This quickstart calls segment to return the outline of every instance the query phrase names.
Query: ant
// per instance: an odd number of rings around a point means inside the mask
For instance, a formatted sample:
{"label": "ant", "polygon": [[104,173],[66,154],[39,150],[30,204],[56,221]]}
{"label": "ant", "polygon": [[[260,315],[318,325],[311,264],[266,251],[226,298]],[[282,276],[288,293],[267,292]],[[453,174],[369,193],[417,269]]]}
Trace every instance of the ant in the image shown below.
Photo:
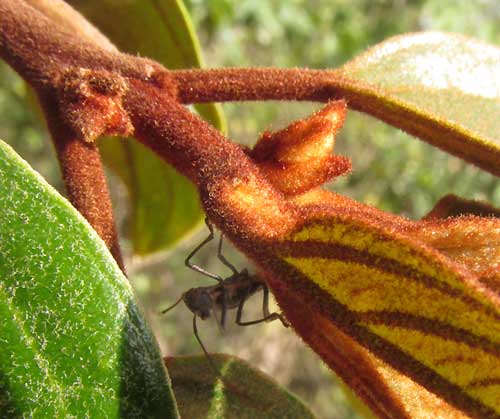
{"label": "ant", "polygon": [[[220,261],[232,271],[232,275],[226,278],[209,272],[197,265],[190,262],[193,256],[204,246],[214,238],[214,232],[211,223],[206,219],[204,220],[209,230],[209,236],[198,245],[185,259],[185,265],[189,268],[219,282],[217,285],[192,288],[187,291],[172,305],[160,313],[165,314],[183,301],[193,314],[193,332],[199,344],[214,370],[218,371],[199,336],[197,326],[197,318],[204,320],[210,317],[212,311],[222,331],[225,327],[227,311],[231,309],[237,308],[236,323],[241,326],[248,326],[264,322],[268,322],[279,319],[286,328],[289,324],[280,313],[269,313],[269,290],[266,284],[255,276],[250,274],[246,269],[239,271],[225,258],[222,252],[223,235],[221,234],[218,246],[217,256]],[[263,318],[251,321],[242,321],[243,308],[247,299],[262,288],[263,294]],[[220,323],[215,314],[216,310],[221,312]]]}

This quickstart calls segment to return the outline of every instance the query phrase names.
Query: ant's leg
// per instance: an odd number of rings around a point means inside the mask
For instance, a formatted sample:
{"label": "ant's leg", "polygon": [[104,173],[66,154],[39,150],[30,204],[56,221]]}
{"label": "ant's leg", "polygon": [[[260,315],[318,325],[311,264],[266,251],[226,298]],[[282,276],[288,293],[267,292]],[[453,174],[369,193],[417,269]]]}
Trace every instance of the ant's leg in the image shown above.
{"label": "ant's leg", "polygon": [[211,241],[214,237],[213,227],[210,223],[206,217],[205,221],[207,226],[209,230],[209,236],[205,239],[189,254],[185,260],[185,265],[189,268],[204,275],[216,280],[221,284],[223,283],[223,278],[215,274],[209,272],[197,265],[191,263],[190,261],[193,256],[206,244]]}
{"label": "ant's leg", "polygon": [[269,314],[269,289],[266,284],[262,283],[262,292],[264,295],[262,299],[262,312],[264,315],[264,320],[268,322],[278,319],[280,319],[281,323],[285,327],[289,327],[290,325],[283,315],[280,313],[273,313]]}
{"label": "ant's leg", "polygon": [[220,332],[224,332],[225,331],[225,327],[227,315],[227,291],[225,286],[223,285],[224,286],[220,287],[222,293],[221,312],[221,316],[219,321],[216,310],[212,311],[215,318]]}
{"label": "ant's leg", "polygon": [[239,273],[237,269],[228,261],[222,253],[222,251],[223,235],[221,234],[219,242],[217,256],[220,261],[226,266],[231,269],[231,270],[235,276]]}
{"label": "ant's leg", "polygon": [[270,315],[269,310],[269,290],[266,284],[263,283],[262,285],[263,293],[263,305],[262,307],[264,319]]}
{"label": "ant's leg", "polygon": [[221,326],[222,330],[225,330],[226,317],[227,311],[227,292],[226,287],[223,286],[222,289],[222,300],[221,319]]}
{"label": "ant's leg", "polygon": [[271,313],[270,315],[269,308],[269,290],[268,286],[264,283],[262,283],[263,293],[263,315],[265,320],[266,318],[266,321],[272,321],[278,319],[281,321],[284,327],[289,327],[289,324],[282,314],[278,313]]}
{"label": "ant's leg", "polygon": [[[238,275],[239,273],[235,267],[226,259],[222,253],[223,236],[221,233],[219,242],[217,255],[219,260],[226,266],[231,269],[234,275]],[[222,330],[225,330],[225,325],[227,310],[227,300],[228,294],[227,290],[224,285],[222,288],[222,301],[221,320],[221,324]]]}
{"label": "ant's leg", "polygon": [[220,373],[211,357],[202,342],[199,336],[197,326],[196,320],[197,316],[195,315],[194,314],[193,321],[193,331],[196,338],[206,357],[211,367],[217,376],[220,376]]}
{"label": "ant's leg", "polygon": [[263,305],[264,317],[260,319],[251,321],[244,322],[241,320],[243,312],[243,308],[246,298],[242,299],[238,307],[236,319],[236,323],[241,326],[248,326],[258,324],[258,323],[274,321],[274,320],[279,319],[285,327],[289,327],[288,323],[281,314],[277,313],[269,313],[268,300],[269,299],[268,295],[269,291],[266,285],[263,286],[264,294],[264,301]]}

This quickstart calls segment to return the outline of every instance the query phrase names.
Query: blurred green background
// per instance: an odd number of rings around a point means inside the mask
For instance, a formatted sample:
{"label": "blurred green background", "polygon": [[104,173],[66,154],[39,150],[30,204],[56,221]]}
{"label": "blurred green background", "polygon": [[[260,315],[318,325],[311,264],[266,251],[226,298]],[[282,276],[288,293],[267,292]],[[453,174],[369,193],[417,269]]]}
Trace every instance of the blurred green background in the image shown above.
{"label": "blurred green background", "polygon": [[[244,66],[335,68],[370,46],[396,34],[426,30],[452,31],[474,37],[496,45],[500,45],[500,3],[496,0],[467,1],[435,0],[307,0],[270,1],[258,0],[190,0],[186,2],[201,41],[207,67]],[[337,138],[336,152],[353,158],[353,173],[329,186],[336,191],[382,209],[415,218],[423,216],[439,198],[450,192],[466,198],[486,200],[500,207],[500,184],[496,178],[397,130],[364,115],[350,112],[345,126]],[[245,328],[233,326],[222,336],[213,320],[199,325],[203,341],[210,352],[225,352],[242,357],[271,375],[282,384],[302,397],[321,418],[343,419],[360,417],[332,375],[313,353],[291,332],[277,323]],[[178,355],[200,351],[191,331],[191,313],[182,305],[163,317],[158,312],[174,301],[189,287],[212,284],[208,280],[184,267],[184,257],[207,233],[204,229],[172,251],[140,259],[131,255],[127,235],[126,190],[110,173],[110,183],[130,277],[165,354]],[[0,137],[8,142],[53,185],[62,191],[62,185],[52,146],[38,117],[32,112],[23,82],[2,63],[0,67]],[[231,139],[252,145],[264,129],[278,129],[318,108],[316,103],[266,103],[224,104]],[[201,252],[196,261],[214,273],[229,274],[214,258],[216,248],[214,243]],[[227,245],[225,255],[240,268],[248,265],[243,257]],[[250,319],[259,317],[260,299],[256,296],[248,305],[246,316]]]}

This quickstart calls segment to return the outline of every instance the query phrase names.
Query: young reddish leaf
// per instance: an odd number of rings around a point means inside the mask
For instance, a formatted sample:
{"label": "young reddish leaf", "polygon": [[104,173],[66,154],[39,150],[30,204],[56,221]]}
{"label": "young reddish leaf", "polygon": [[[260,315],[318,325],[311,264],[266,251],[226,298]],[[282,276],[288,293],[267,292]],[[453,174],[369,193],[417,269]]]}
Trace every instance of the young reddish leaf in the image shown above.
{"label": "young reddish leaf", "polygon": [[269,377],[237,358],[221,354],[211,355],[222,377],[215,376],[212,366],[207,361],[205,356],[197,356],[166,358],[165,362],[171,378],[174,392],[181,416],[185,418],[195,419],[200,418],[236,418],[240,419],[247,418],[280,418],[314,419],[314,415],[298,398],[280,386]]}
{"label": "young reddish leaf", "polygon": [[[320,313],[384,360],[466,412],[483,418],[499,413],[500,358],[499,297],[483,287],[476,277],[428,247],[384,226],[365,219],[354,212],[348,210],[328,215],[319,213],[306,221],[280,245],[275,245],[278,256],[284,263],[281,268],[295,282],[293,288],[309,295],[308,302]],[[496,235],[500,234],[500,223],[497,222]],[[488,242],[494,247],[497,238]]]}
{"label": "young reddish leaf", "polygon": [[[500,371],[499,296],[483,285],[473,273],[424,243],[412,237],[420,224],[395,217],[324,191],[314,191],[309,198],[301,197],[294,202],[301,204],[289,216],[296,221],[292,231],[245,248],[267,273],[267,279],[288,319],[298,332],[328,364],[340,374],[377,413],[386,411],[386,417],[401,417],[401,411],[413,411],[419,403],[416,399],[394,389],[380,401],[374,401],[376,395],[385,394],[380,388],[381,372],[373,379],[373,367],[363,379],[352,375],[364,371],[348,370],[340,360],[350,349],[336,343],[336,328],[356,341],[393,368],[446,400],[449,404],[473,417],[488,418],[498,416]],[[484,246],[494,246],[498,239],[490,235]],[[421,403],[429,398],[426,392],[415,394]],[[443,403],[440,408],[445,412],[455,410]],[[477,234],[481,234],[485,225],[478,224]],[[422,417],[427,410],[423,407],[417,417]],[[498,264],[498,260],[491,260],[490,265]],[[252,202],[247,198],[245,206]],[[396,401],[390,399],[399,395]]]}
{"label": "young reddish leaf", "polygon": [[345,101],[336,101],[329,104],[313,115],[297,122],[282,130],[274,133],[266,132],[252,150],[248,153],[258,165],[260,170],[270,183],[283,193],[290,196],[299,194],[318,186],[337,176],[347,173],[351,168],[350,160],[345,157],[332,155],[335,142],[335,134],[343,124],[345,118],[346,108]]}
{"label": "young reddish leaf", "polygon": [[450,153],[460,157],[494,174],[500,174],[500,80],[500,51],[497,47],[458,35],[433,32],[426,32],[394,37],[376,46],[343,66],[340,70],[346,79],[349,101],[356,108],[403,129]]}

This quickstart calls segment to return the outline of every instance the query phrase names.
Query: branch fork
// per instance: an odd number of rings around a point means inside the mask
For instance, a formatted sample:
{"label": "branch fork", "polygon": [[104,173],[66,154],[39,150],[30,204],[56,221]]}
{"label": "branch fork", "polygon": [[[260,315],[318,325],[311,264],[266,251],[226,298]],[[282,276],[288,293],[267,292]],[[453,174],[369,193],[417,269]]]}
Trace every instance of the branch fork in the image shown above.
{"label": "branch fork", "polygon": [[[452,341],[467,349],[471,359],[479,359],[483,351],[488,354],[473,383],[492,383],[498,345],[489,326],[498,320],[500,276],[485,250],[492,243],[499,243],[499,220],[466,216],[450,221],[439,218],[442,208],[425,222],[414,222],[320,189],[323,182],[350,171],[350,160],[333,154],[334,136],[342,124],[347,106],[379,116],[384,113],[375,94],[368,102],[342,72],[325,70],[238,69],[169,71],[151,61],[121,53],[108,45],[101,48],[91,37],[68,29],[71,25],[61,25],[25,0],[3,0],[0,4],[0,54],[37,92],[56,146],[70,200],[92,224],[123,268],[106,182],[95,139],[102,135],[133,135],[197,185],[200,198],[210,220],[258,265],[293,328],[383,418],[408,418],[412,416],[388,388],[376,384],[385,382],[377,360],[388,364],[423,387],[418,392],[433,391],[457,409],[479,418],[494,417],[496,408],[489,395],[455,380],[465,378],[439,366],[439,349],[430,355],[421,351],[430,335],[444,352]],[[185,108],[183,104],[224,100],[263,100],[268,99],[330,101],[323,110],[276,133],[265,133],[253,150],[245,150]],[[369,372],[360,380],[343,365],[359,356],[364,359]],[[398,113],[380,118],[404,120],[411,111],[398,107]],[[452,227],[463,240],[451,251],[446,244],[458,244],[448,233]],[[420,133],[414,120],[408,119],[408,131]],[[403,296],[396,293],[402,282],[409,285]],[[478,270],[472,266],[479,258],[484,265]],[[331,339],[335,335],[344,343],[344,347]]]}

